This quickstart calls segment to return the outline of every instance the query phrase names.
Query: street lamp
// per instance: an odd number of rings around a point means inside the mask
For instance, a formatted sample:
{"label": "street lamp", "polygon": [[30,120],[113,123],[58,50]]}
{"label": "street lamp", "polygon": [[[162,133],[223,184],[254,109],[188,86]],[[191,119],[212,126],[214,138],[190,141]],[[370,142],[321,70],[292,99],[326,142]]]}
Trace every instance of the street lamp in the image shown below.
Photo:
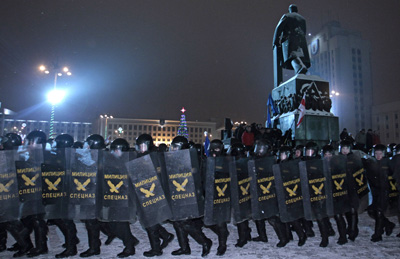
{"label": "street lamp", "polygon": [[[69,76],[73,74],[69,71],[69,67],[65,67],[61,70],[58,64],[54,64],[53,68],[54,76],[54,83],[53,90],[49,92],[47,96],[49,101],[52,105],[50,121],[50,127],[49,138],[54,138],[55,136],[54,130],[55,110],[55,105],[61,102],[65,95],[65,91],[64,91],[57,89],[57,78],[62,75],[65,74]],[[40,65],[39,68],[40,71],[46,74],[50,74],[50,70],[43,65]]]}
{"label": "street lamp", "polygon": [[101,120],[102,119],[105,119],[104,134],[104,139],[107,139],[107,133],[108,119],[113,119],[113,117],[114,116],[110,115],[104,114],[106,115],[100,115]]}

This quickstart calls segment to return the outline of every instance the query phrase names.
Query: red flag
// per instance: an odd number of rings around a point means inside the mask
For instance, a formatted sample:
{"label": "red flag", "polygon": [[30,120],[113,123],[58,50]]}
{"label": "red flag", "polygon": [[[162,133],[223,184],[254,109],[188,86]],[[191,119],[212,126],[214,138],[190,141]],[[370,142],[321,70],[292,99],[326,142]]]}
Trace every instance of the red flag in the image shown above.
{"label": "red flag", "polygon": [[303,96],[303,97],[298,109],[300,113],[299,116],[298,123],[297,121],[296,127],[299,128],[299,127],[302,122],[303,118],[305,114],[306,107],[305,106],[305,92]]}

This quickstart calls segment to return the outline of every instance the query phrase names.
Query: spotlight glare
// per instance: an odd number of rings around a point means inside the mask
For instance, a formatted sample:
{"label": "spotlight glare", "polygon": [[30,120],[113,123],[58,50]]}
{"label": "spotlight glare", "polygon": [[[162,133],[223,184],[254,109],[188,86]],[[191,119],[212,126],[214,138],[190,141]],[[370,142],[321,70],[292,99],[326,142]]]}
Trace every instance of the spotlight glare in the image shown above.
{"label": "spotlight glare", "polygon": [[67,93],[63,90],[59,89],[53,89],[47,94],[47,98],[49,102],[53,105],[55,105],[61,102],[65,96],[66,94]]}
{"label": "spotlight glare", "polygon": [[39,66],[39,68],[40,71],[45,71],[46,69],[47,68],[43,65]]}

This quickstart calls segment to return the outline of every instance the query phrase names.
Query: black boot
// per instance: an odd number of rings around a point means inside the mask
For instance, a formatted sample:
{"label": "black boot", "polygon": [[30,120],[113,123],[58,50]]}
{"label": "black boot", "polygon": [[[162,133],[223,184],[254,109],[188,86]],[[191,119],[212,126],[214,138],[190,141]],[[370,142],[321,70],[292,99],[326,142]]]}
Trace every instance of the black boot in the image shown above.
{"label": "black boot", "polygon": [[47,240],[47,235],[48,229],[47,225],[42,216],[43,215],[37,215],[34,219],[33,225],[35,237],[35,248],[33,248],[28,252],[27,257],[34,257],[42,254],[46,254],[48,253]]}
{"label": "black boot", "polygon": [[6,247],[7,241],[7,237],[6,224],[8,223],[0,223],[0,252],[2,252],[6,250],[8,248]]}
{"label": "black boot", "polygon": [[146,251],[142,254],[147,257],[159,256],[162,255],[162,251],[160,243],[159,227],[157,225],[146,229],[150,243],[151,247],[151,250],[147,251]]}
{"label": "black boot", "polygon": [[294,240],[293,237],[292,231],[292,227],[290,223],[284,223],[285,228],[284,231],[285,229],[285,234],[287,237],[289,241],[293,241]]}
{"label": "black boot", "polygon": [[319,246],[322,247],[327,247],[329,243],[329,226],[328,228],[329,222],[329,218],[324,218],[320,220],[317,220],[317,222],[321,235],[322,240],[321,241]]}
{"label": "black boot", "polygon": [[183,226],[184,230],[199,244],[203,246],[202,254],[201,256],[203,257],[208,255],[210,251],[212,245],[212,241],[205,236],[202,230],[202,227],[200,222],[196,220],[188,220]]}
{"label": "black boot", "polygon": [[289,241],[286,234],[286,224],[281,222],[279,218],[277,217],[273,217],[269,219],[268,220],[269,224],[272,226],[277,236],[278,236],[279,242],[276,246],[279,247],[284,247]]}
{"label": "black boot", "polygon": [[80,257],[89,257],[95,255],[99,255],[100,253],[100,246],[101,244],[99,236],[100,234],[100,225],[98,221],[96,220],[85,220],[85,224],[87,231],[88,237],[89,249],[84,252],[80,254]]}
{"label": "black boot", "polygon": [[17,243],[18,242],[14,243],[11,247],[7,248],[7,251],[18,251],[20,248],[19,244]]}
{"label": "black boot", "polygon": [[337,244],[342,245],[348,242],[346,232],[346,223],[342,215],[340,214],[338,214],[334,216],[334,217],[336,221],[339,234],[339,238],[337,242]]}
{"label": "black boot", "polygon": [[6,226],[7,231],[12,235],[17,242],[17,243],[13,245],[13,247],[18,248],[18,252],[13,255],[13,257],[19,257],[23,256],[30,251],[33,247],[33,245],[30,239],[29,233],[28,229],[24,228],[22,222],[18,221],[11,221],[13,222],[9,222]]}
{"label": "black boot", "polygon": [[384,220],[384,228],[386,235],[386,236],[390,236],[392,233],[395,226],[395,224],[389,221],[388,218],[385,217]]}
{"label": "black boot", "polygon": [[176,234],[180,248],[179,249],[172,252],[171,255],[175,255],[173,256],[180,255],[189,255],[192,253],[191,252],[188,241],[188,235],[184,230],[182,224],[182,222],[173,222],[173,225],[176,232]]}
{"label": "black boot", "polygon": [[237,224],[237,225],[239,240],[238,238],[236,245],[235,243],[235,247],[242,247],[247,244],[248,241],[251,241],[251,230],[248,225],[248,221],[247,220],[245,221]]}
{"label": "black boot", "polygon": [[133,246],[125,247],[123,251],[117,255],[119,259],[120,258],[123,258],[131,256],[135,254],[135,247],[132,245]]}
{"label": "black boot", "polygon": [[382,241],[382,236],[384,232],[384,224],[385,226],[384,214],[380,211],[376,211],[375,214],[375,231],[373,235],[371,237],[371,241],[373,242],[377,242]]}
{"label": "black boot", "polygon": [[217,236],[218,234],[218,239],[219,245],[217,249],[217,256],[221,256],[224,255],[227,249],[227,239],[229,235],[229,232],[226,223],[222,223],[218,225],[217,224],[218,231]]}
{"label": "black boot", "polygon": [[315,237],[315,234],[312,228],[313,226],[313,225],[312,221],[308,221],[303,218],[301,219],[300,220],[300,221],[305,232],[308,238],[309,237]]}
{"label": "black boot", "polygon": [[352,207],[351,211],[345,214],[348,222],[347,235],[348,233],[348,239],[352,241],[355,241],[356,237],[357,237],[359,232],[358,227],[358,215],[357,211],[353,208]]}
{"label": "black boot", "polygon": [[174,239],[174,235],[173,234],[168,232],[163,226],[159,225],[158,231],[161,238],[162,239],[161,248],[162,249],[166,248],[170,242]]}
{"label": "black boot", "polygon": [[104,244],[107,245],[111,244],[112,242],[116,237],[117,236],[113,233],[112,232],[108,223],[106,222],[99,222],[100,226],[100,231],[104,233],[107,237],[107,238]]}
{"label": "black boot", "polygon": [[59,254],[56,254],[56,258],[64,258],[72,256],[75,256],[77,253],[77,239],[79,243],[79,240],[76,235],[76,227],[73,221],[71,220],[63,220],[60,222],[56,222],[56,224],[60,229],[62,228],[64,229],[65,237],[65,250]]}
{"label": "black boot", "polygon": [[257,230],[259,236],[255,238],[252,238],[252,241],[261,242],[268,242],[268,238],[266,233],[265,220],[257,220],[253,221],[255,222]]}
{"label": "black boot", "polygon": [[296,220],[292,222],[291,223],[295,231],[298,236],[299,240],[298,242],[298,246],[303,246],[305,243],[307,239],[307,236],[299,220]]}
{"label": "black boot", "polygon": [[328,235],[331,236],[335,236],[335,232],[329,219],[328,217],[327,223],[328,225],[327,224],[328,228]]}

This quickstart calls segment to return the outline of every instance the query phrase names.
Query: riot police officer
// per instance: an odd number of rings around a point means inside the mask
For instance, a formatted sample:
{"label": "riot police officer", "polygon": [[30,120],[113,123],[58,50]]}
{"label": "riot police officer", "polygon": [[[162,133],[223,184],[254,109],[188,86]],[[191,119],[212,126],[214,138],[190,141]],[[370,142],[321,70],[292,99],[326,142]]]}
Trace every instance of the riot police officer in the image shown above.
{"label": "riot police officer", "polygon": [[[143,255],[147,257],[159,256],[162,255],[162,249],[168,246],[169,243],[174,239],[174,235],[170,233],[160,224],[156,224],[156,225],[149,227],[145,229],[147,233],[150,242],[151,250],[143,252]],[[138,153],[138,157],[141,157],[150,153],[154,149],[153,138],[148,134],[141,134],[136,140],[136,149]],[[162,244],[160,241],[161,238]]]}
{"label": "riot police officer", "polygon": [[[278,216],[274,216],[267,219],[269,223],[273,228],[279,239],[279,244],[278,242],[277,247],[284,247],[289,241],[286,231],[286,224],[282,223]],[[265,139],[261,139],[256,141],[254,149],[254,154],[256,159],[264,158],[265,157],[272,156],[269,143]],[[268,241],[265,226],[265,220],[254,220],[256,225],[257,231],[259,236],[251,240],[255,241],[259,241],[264,242]]]}
{"label": "riot police officer", "polygon": [[[317,220],[317,222],[321,235],[322,239],[320,243],[320,247],[327,247],[329,243],[329,218],[322,218],[324,219]],[[318,145],[314,142],[308,142],[305,147],[305,160],[309,160],[318,159],[321,157],[318,154]]]}
{"label": "riot police officer", "polygon": [[[209,254],[212,245],[212,241],[205,236],[202,230],[203,223],[202,223],[201,219],[197,218],[195,219],[181,220],[177,221],[173,221],[173,225],[176,232],[176,234],[180,248],[176,250],[171,253],[173,255],[187,255],[191,254],[191,251],[188,240],[188,234],[198,243],[203,246],[202,253],[203,257]],[[188,140],[185,137],[181,136],[177,136],[171,141],[170,151],[175,151],[189,148]]]}

